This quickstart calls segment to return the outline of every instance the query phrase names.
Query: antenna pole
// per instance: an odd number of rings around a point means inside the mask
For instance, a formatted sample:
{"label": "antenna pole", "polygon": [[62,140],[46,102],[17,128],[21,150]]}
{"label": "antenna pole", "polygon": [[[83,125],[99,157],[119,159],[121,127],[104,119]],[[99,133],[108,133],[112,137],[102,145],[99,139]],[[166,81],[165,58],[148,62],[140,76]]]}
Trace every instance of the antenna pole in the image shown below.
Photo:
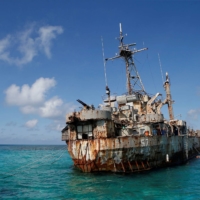
{"label": "antenna pole", "polygon": [[106,93],[108,96],[109,105],[111,106],[110,97],[110,90],[108,86],[107,80],[106,69],[106,62],[104,54],[104,47],[103,42],[103,38],[101,35],[102,49],[103,61],[104,65],[104,69],[105,79],[106,89]]}
{"label": "antenna pole", "polygon": [[121,46],[123,46],[123,39],[124,37],[122,31],[122,26],[120,22],[119,26],[120,30],[120,38],[119,36]]}
{"label": "antenna pole", "polygon": [[170,86],[169,77],[168,73],[166,73],[166,80],[164,84],[164,86],[166,93],[166,100],[168,105],[168,109],[170,120],[174,120],[174,116],[172,103],[173,103],[170,90]]}
{"label": "antenna pole", "polygon": [[121,22],[119,25],[120,29],[120,33],[122,33],[122,29]]}

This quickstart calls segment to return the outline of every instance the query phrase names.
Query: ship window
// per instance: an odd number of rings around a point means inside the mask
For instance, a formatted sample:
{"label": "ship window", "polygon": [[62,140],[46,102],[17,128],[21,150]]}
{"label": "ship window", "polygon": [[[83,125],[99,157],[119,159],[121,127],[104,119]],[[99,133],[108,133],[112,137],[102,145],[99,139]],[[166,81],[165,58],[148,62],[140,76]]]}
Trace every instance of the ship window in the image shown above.
{"label": "ship window", "polygon": [[87,139],[92,138],[92,134],[93,136],[92,131],[92,125],[90,124],[91,125],[87,125],[77,126],[78,138],[79,139]]}
{"label": "ship window", "polygon": [[78,133],[78,139],[82,139],[82,133]]}
{"label": "ship window", "polygon": [[78,132],[82,132],[82,126],[77,126],[77,130]]}

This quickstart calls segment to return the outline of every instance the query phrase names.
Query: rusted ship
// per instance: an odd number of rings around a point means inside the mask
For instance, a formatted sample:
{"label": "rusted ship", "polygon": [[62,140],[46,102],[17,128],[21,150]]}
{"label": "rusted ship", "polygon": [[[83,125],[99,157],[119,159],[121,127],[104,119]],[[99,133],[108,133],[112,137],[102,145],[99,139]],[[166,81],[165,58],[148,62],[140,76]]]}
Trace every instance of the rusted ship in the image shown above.
{"label": "rusted ship", "polygon": [[[106,96],[102,105],[97,109],[79,100],[76,100],[84,106],[80,111],[67,114],[66,119],[67,126],[62,130],[62,140],[66,142],[69,153],[73,160],[75,166],[84,172],[106,171],[115,172],[136,172],[153,169],[153,168],[171,166],[185,163],[199,154],[200,148],[200,138],[195,132],[187,127],[186,121],[175,119],[173,112],[173,103],[170,90],[170,83],[168,74],[166,72],[166,79],[164,83],[164,88],[166,92],[166,98],[163,100],[160,99],[160,94],[150,95],[146,92],[134,62],[133,55],[148,48],[144,48],[139,50],[131,49],[135,44],[124,44],[121,24],[120,23],[119,50],[119,54],[112,58],[105,59],[106,61],[121,58],[125,61],[127,85],[127,93],[123,95],[117,96],[110,94],[110,89],[106,85]],[[168,106],[169,116],[169,120],[166,120],[161,112],[161,107],[166,104]]]}

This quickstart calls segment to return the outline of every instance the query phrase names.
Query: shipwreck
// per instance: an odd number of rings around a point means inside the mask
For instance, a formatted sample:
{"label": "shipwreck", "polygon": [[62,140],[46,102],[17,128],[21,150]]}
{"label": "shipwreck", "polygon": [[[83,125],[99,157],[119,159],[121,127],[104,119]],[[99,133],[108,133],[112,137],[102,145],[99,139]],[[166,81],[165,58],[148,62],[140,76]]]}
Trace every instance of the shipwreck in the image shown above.
{"label": "shipwreck", "polygon": [[[164,88],[166,93],[166,97],[163,102],[160,98],[160,94],[150,95],[145,90],[141,78],[134,62],[133,55],[148,48],[137,50],[131,48],[136,44],[124,44],[121,24],[120,23],[119,50],[119,54],[111,58],[105,59],[105,62],[115,59],[121,58],[125,61],[127,86],[127,93],[119,96],[111,95],[109,87],[106,85],[106,97],[100,108],[94,108],[94,106],[89,105],[78,99],[77,101],[83,106],[81,110],[67,114],[66,119],[66,126],[62,131],[62,140],[66,142],[68,151],[76,167],[84,172],[108,171],[113,172],[136,172],[148,170],[160,167],[164,167],[186,163],[190,159],[194,158],[199,154],[200,148],[200,138],[195,131],[188,129],[186,121],[175,119],[173,112],[173,102],[170,90],[170,85],[169,76],[166,72],[166,79],[164,83]],[[168,105],[169,120],[165,119],[161,111],[162,105]]]}

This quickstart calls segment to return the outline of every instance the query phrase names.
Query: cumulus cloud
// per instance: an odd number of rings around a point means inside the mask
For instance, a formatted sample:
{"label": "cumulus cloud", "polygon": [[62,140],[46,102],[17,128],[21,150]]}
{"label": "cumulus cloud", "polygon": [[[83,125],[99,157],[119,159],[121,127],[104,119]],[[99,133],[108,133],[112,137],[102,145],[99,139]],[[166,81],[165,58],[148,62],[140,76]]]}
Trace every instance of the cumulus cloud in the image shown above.
{"label": "cumulus cloud", "polygon": [[43,102],[42,105],[30,105],[20,106],[20,109],[23,114],[36,114],[40,116],[40,117],[52,119],[59,119],[63,118],[64,115],[65,117],[66,112],[75,111],[73,110],[77,107],[75,105],[68,103],[64,103],[62,99],[56,96],[55,96],[50,99]]}
{"label": "cumulus cloud", "polygon": [[62,110],[63,110],[62,108],[64,103],[63,103],[62,99],[61,99],[56,96],[54,97],[49,100],[45,102],[43,106],[39,108],[40,115],[43,117],[49,118],[53,117],[57,117],[62,115]]}
{"label": "cumulus cloud", "polygon": [[37,125],[38,121],[37,119],[32,119],[34,120],[30,120],[25,123],[25,125],[26,127],[31,129],[35,127]]}
{"label": "cumulus cloud", "polygon": [[56,85],[56,82],[54,78],[44,78],[42,77],[38,79],[32,85],[32,86],[25,84],[20,88],[20,87],[14,84],[9,87],[5,92],[6,96],[6,102],[8,105],[25,106],[25,110],[29,110],[30,105],[34,105],[39,104],[43,102],[45,98],[45,96],[48,90]]}
{"label": "cumulus cloud", "polygon": [[66,112],[75,111],[73,110],[77,107],[75,105],[68,103],[64,103],[62,99],[56,96],[55,96],[50,99],[43,102],[42,105],[29,105],[21,106],[20,109],[23,114],[36,114],[40,116],[40,117],[52,119],[59,119],[63,118],[64,115],[65,117]]}
{"label": "cumulus cloud", "polygon": [[56,85],[56,82],[54,78],[44,78],[42,77],[38,79],[30,86],[27,84],[25,84],[21,87],[14,84],[7,88],[5,92],[5,100],[8,105],[13,106],[18,106],[23,114],[35,114],[39,116],[44,118],[55,119],[60,119],[64,117],[66,113],[66,112],[73,111],[76,107],[72,104],[68,103],[64,103],[62,99],[57,96],[51,97],[50,99],[46,99],[46,95],[48,91]]}
{"label": "cumulus cloud", "polygon": [[[52,41],[54,38],[55,40],[58,35],[63,33],[63,28],[60,26],[45,26],[41,27],[37,30],[35,26],[32,26],[27,29],[17,34],[13,35],[8,35],[4,38],[0,40],[0,60],[2,60],[10,64],[21,66],[28,63],[32,61],[34,57],[38,55],[40,52],[44,52],[44,53],[49,59],[51,56],[51,51]],[[16,56],[10,56],[13,52]]]}

